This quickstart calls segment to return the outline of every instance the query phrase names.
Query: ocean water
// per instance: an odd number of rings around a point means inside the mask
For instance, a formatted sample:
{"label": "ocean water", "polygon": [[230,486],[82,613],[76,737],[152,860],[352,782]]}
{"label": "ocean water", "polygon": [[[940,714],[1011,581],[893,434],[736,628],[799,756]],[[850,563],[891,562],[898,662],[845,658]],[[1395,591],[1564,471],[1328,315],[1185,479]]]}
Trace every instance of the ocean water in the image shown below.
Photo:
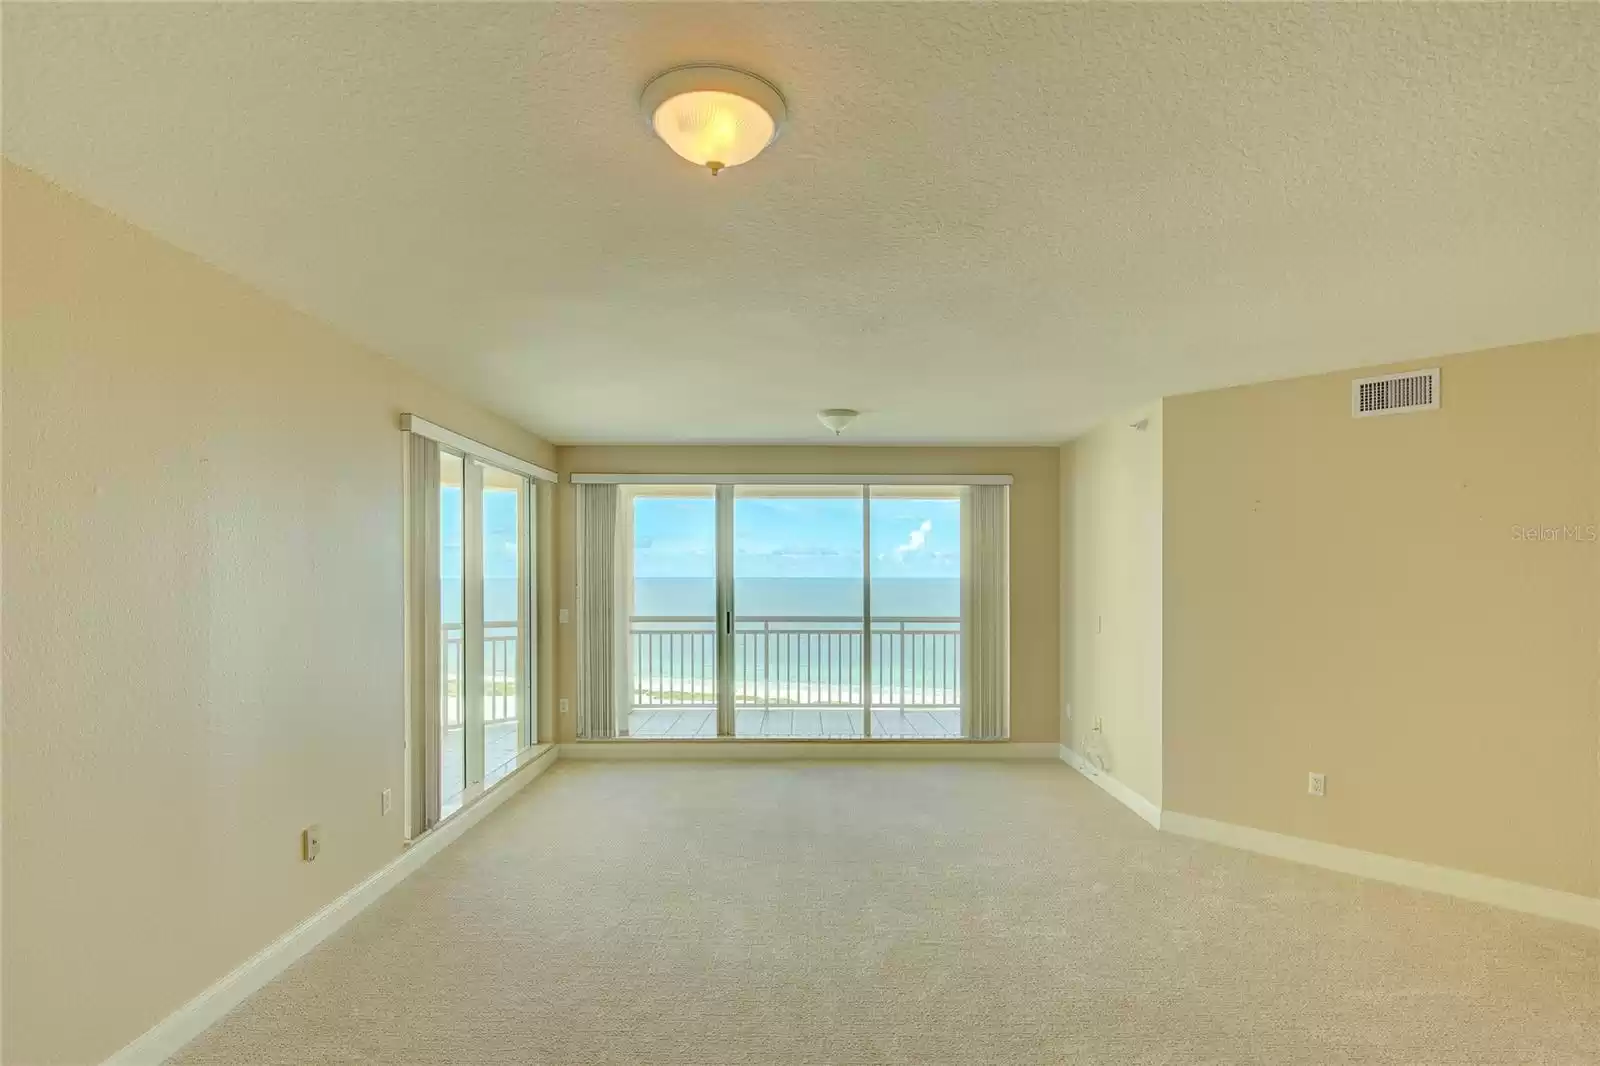
{"label": "ocean water", "polygon": [[[735,702],[740,706],[860,707],[862,700],[862,581],[836,578],[750,578],[735,580],[736,628],[733,645]],[[961,681],[960,584],[957,579],[874,579],[872,586],[873,706],[959,706]],[[635,706],[712,703],[715,690],[715,606],[713,582],[708,579],[645,578],[635,581],[634,617],[696,619],[691,622],[638,622],[632,639],[633,699]],[[901,622],[910,618],[941,621]]]}
{"label": "ocean water", "polygon": [[[736,611],[743,617],[830,617],[859,620],[862,607],[862,584],[861,580],[826,578],[744,578],[735,581]],[[954,579],[880,578],[872,581],[872,610],[875,618],[903,617],[960,618],[960,582]],[[710,620],[715,614],[715,592],[712,580],[692,578],[642,578],[635,581],[633,615],[640,616],[703,617]],[[485,617],[491,621],[515,619],[515,577],[489,577],[484,584]],[[441,609],[444,622],[461,622],[461,580],[448,578],[441,581]]]}
{"label": "ocean water", "polygon": [[[862,580],[835,578],[735,578],[735,611],[742,617],[837,617],[843,619],[860,619],[863,602]],[[936,578],[875,578],[872,582],[872,609],[874,617],[921,617],[960,618],[960,580]],[[709,619],[715,616],[715,589],[713,580],[696,578],[640,578],[634,582],[634,616],[699,616]]]}
{"label": "ocean water", "polygon": [[[836,578],[744,578],[734,582],[739,629],[734,643],[736,700],[742,705],[859,706],[861,701],[861,639],[862,581]],[[882,578],[872,582],[874,706],[957,706],[960,692],[960,582],[954,579]],[[633,615],[704,620],[687,623],[640,623],[632,640],[634,704],[642,706],[713,701],[715,670],[715,592],[710,578],[641,578],[635,581]],[[486,578],[484,594],[486,617],[494,622],[515,618],[515,578]],[[445,622],[460,622],[461,582],[448,579],[442,582],[442,611]],[[947,620],[927,623],[898,623],[907,618]],[[827,619],[815,622],[788,622],[784,619]]]}

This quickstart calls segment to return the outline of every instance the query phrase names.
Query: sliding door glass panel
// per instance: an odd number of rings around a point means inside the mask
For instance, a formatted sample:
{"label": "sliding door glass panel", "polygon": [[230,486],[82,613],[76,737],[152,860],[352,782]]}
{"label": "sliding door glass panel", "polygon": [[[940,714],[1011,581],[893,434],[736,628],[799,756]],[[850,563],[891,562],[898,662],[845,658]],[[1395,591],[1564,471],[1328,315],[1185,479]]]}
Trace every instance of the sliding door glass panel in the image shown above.
{"label": "sliding door glass panel", "polygon": [[483,783],[490,786],[514,768],[522,734],[521,709],[523,702],[523,649],[518,645],[527,607],[521,598],[522,526],[526,512],[523,477],[488,465],[484,467],[481,494],[482,528],[483,682],[481,716],[483,724]]}
{"label": "sliding door glass panel", "polygon": [[460,808],[466,781],[464,730],[465,687],[464,682],[464,511],[464,467],[462,457],[441,450],[439,496],[440,518],[440,600],[442,676],[441,712],[440,767],[441,818]]}
{"label": "sliding door glass panel", "polygon": [[521,566],[518,595],[523,615],[519,648],[522,658],[518,676],[524,687],[519,708],[521,724],[520,745],[525,748],[539,742],[539,650],[540,645],[539,570],[539,486],[536,480],[524,479],[523,486]]}
{"label": "sliding door glass panel", "polygon": [[860,737],[864,713],[863,671],[864,529],[863,490],[858,486],[751,486],[738,486],[733,502],[733,698],[735,735],[742,737]]}
{"label": "sliding door glass panel", "polygon": [[622,561],[632,576],[618,574],[629,594],[626,650],[628,655],[627,736],[689,738],[717,736],[717,516],[714,486],[624,487],[628,499],[623,513],[631,520],[631,549]]}
{"label": "sliding door glass panel", "polygon": [[872,737],[877,738],[941,738],[962,735],[961,493],[958,488],[875,486],[870,491],[872,653]]}

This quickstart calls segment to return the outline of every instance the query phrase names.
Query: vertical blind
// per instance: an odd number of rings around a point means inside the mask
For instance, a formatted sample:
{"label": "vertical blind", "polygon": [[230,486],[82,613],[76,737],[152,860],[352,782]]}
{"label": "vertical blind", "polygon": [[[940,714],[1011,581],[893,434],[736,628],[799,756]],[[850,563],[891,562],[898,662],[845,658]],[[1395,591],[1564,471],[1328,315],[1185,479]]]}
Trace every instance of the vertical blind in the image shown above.
{"label": "vertical blind", "polygon": [[440,455],[438,442],[416,433],[408,433],[407,474],[406,638],[408,643],[407,714],[409,777],[407,820],[409,836],[416,837],[438,823],[441,808],[440,763],[442,672],[441,668],[440,595],[440,512],[439,503]]}
{"label": "vertical blind", "polygon": [[617,514],[621,494],[617,484],[581,484],[574,487],[577,504],[578,612],[578,711],[577,734],[580,739],[605,739],[617,736],[617,636],[619,622],[617,608]]}
{"label": "vertical blind", "polygon": [[975,739],[999,739],[1007,736],[1009,684],[1008,525],[1008,491],[1004,486],[978,485],[967,488],[964,509],[967,534],[963,574],[963,623],[965,656],[963,714],[963,735]]}

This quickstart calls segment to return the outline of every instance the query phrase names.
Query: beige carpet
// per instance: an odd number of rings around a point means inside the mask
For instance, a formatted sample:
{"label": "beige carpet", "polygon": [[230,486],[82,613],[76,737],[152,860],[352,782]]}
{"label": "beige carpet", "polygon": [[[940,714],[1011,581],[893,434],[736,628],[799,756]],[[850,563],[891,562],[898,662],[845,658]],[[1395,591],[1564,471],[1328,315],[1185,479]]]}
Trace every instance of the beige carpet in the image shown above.
{"label": "beige carpet", "polygon": [[177,1060],[185,1064],[772,1064],[805,1063],[1473,1064],[1600,1063],[1600,933],[1157,834],[1067,768],[1048,764],[562,764],[547,774],[346,929],[199,1039]]}

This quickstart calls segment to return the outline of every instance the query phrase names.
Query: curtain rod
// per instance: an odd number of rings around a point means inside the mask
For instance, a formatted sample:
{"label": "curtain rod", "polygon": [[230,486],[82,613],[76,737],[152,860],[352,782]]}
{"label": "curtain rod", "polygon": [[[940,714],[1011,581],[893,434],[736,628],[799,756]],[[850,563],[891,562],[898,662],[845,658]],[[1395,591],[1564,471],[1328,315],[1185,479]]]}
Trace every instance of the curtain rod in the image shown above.
{"label": "curtain rod", "polygon": [[991,485],[1012,485],[1013,477],[1007,474],[702,474],[574,473],[568,477],[573,484],[676,485],[723,484],[814,485],[928,485],[934,486]]}
{"label": "curtain rod", "polygon": [[439,426],[413,414],[407,413],[401,416],[400,429],[425,437],[479,459],[538,480],[553,482],[559,481],[557,473],[553,471]]}

